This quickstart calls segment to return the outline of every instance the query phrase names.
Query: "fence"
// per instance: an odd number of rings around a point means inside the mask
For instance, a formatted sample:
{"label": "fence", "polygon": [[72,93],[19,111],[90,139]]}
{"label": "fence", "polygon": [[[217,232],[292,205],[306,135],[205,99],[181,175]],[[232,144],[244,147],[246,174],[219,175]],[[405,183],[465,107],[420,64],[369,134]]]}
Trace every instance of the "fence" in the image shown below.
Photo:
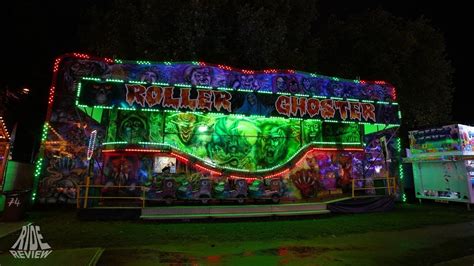
{"label": "fence", "polygon": [[[384,195],[394,195],[396,192],[397,183],[396,182],[396,177],[375,177],[377,178],[354,179],[352,181],[352,198],[370,196],[377,195],[377,192],[384,191]],[[360,182],[362,180],[363,186],[357,188],[356,182]],[[357,191],[361,191],[365,192],[364,195],[357,195]],[[378,186],[380,184],[383,186]]]}

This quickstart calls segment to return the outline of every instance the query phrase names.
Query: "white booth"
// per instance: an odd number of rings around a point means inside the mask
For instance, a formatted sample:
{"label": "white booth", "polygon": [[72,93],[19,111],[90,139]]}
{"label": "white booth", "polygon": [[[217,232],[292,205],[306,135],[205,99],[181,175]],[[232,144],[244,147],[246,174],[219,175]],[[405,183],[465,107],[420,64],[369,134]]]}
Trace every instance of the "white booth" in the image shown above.
{"label": "white booth", "polygon": [[456,124],[433,129],[409,131],[410,148],[407,152],[407,157],[404,162],[412,163],[416,197],[421,201],[421,199],[429,199],[447,201],[466,202],[469,208],[471,203],[474,203],[474,127]]}

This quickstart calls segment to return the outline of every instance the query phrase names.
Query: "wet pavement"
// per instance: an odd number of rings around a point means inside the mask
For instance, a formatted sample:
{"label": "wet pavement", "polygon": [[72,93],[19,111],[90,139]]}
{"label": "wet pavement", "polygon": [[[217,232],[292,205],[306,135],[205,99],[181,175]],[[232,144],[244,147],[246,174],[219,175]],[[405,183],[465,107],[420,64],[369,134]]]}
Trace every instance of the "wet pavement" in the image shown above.
{"label": "wet pavement", "polygon": [[400,231],[378,232],[340,236],[331,235],[301,242],[248,242],[244,241],[231,243],[214,243],[207,241],[195,244],[184,241],[181,246],[173,247],[164,246],[160,247],[153,246],[113,249],[106,249],[97,265],[252,265],[363,265],[431,265],[435,262],[429,259],[412,261],[407,258],[416,257],[417,250],[434,248],[447,242],[474,236],[474,222],[450,225],[434,226]]}

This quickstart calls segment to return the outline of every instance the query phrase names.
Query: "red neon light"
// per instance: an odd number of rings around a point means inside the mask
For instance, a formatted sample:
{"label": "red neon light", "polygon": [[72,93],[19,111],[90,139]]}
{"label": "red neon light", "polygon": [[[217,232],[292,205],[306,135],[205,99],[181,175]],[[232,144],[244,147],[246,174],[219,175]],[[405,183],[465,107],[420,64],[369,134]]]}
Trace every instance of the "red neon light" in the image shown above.
{"label": "red neon light", "polygon": [[55,91],[55,86],[51,86],[48,100],[48,104],[51,105],[53,103]]}
{"label": "red neon light", "polygon": [[232,67],[224,65],[218,65],[219,68],[230,71],[232,70]]}
{"label": "red neon light", "polygon": [[243,70],[241,71],[245,74],[253,74],[256,72],[252,70]]}
{"label": "red neon light", "polygon": [[232,175],[228,178],[233,179],[246,179],[244,180],[252,182],[258,179],[260,178],[250,177],[245,177]]}
{"label": "red neon light", "polygon": [[385,81],[375,81],[375,84],[379,84],[382,85],[386,83]]}
{"label": "red neon light", "polygon": [[265,179],[270,178],[281,175],[285,175],[286,174],[291,170],[288,168],[280,172],[270,175],[264,177]]}
{"label": "red neon light", "polygon": [[393,86],[392,88],[393,100],[396,100],[397,99],[397,95],[396,90]]}
{"label": "red neon light", "polygon": [[59,65],[61,61],[62,58],[60,57],[61,58],[57,58],[54,63],[53,69],[53,73],[56,73],[59,69]]}
{"label": "red neon light", "polygon": [[277,70],[275,69],[269,69],[267,70],[263,70],[263,72],[268,74],[269,73],[277,73]]}
{"label": "red neon light", "polygon": [[344,150],[351,151],[362,151],[365,149],[361,148],[345,148],[341,149],[335,148],[313,148],[308,151],[297,161],[296,166],[299,166],[304,160],[308,155],[309,153],[320,150],[327,151],[332,151],[341,150],[346,151]]}
{"label": "red neon light", "polygon": [[104,58],[104,61],[110,64],[114,63],[114,60],[109,58]]}
{"label": "red neon light", "polygon": [[171,155],[174,156],[179,159],[185,163],[186,163],[190,160],[185,157],[177,154],[173,152],[171,152]]}
{"label": "red neon light", "polygon": [[362,80],[360,80],[360,84],[366,84],[366,81]]}
{"label": "red neon light", "polygon": [[218,175],[222,175],[222,173],[218,171],[214,171],[205,167],[202,166],[198,164],[195,164],[194,166],[199,169],[205,171],[212,173],[210,174]]}
{"label": "red neon light", "polygon": [[199,64],[198,62],[199,66],[206,66],[206,63],[204,62],[199,62]]}
{"label": "red neon light", "polygon": [[294,74],[297,72],[294,70],[287,70],[288,73]]}
{"label": "red neon light", "polygon": [[90,57],[89,55],[80,53],[73,53],[74,56],[80,58],[85,59],[89,59]]}

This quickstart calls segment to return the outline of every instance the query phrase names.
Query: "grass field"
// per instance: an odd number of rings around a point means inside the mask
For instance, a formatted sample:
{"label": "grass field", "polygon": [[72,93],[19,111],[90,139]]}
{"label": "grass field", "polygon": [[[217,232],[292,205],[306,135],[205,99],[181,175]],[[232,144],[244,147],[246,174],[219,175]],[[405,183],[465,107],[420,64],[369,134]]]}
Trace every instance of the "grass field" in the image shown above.
{"label": "grass field", "polygon": [[[63,249],[97,247],[106,249],[99,263],[105,265],[140,265],[177,262],[182,263],[226,264],[247,265],[259,264],[270,265],[276,264],[315,265],[338,265],[346,263],[348,258],[357,265],[369,265],[383,262],[389,266],[408,260],[417,264],[432,263],[466,255],[474,248],[474,234],[449,233],[450,224],[463,223],[474,221],[474,212],[466,210],[465,205],[438,205],[434,204],[398,206],[392,212],[345,215],[328,215],[293,219],[213,221],[167,223],[130,221],[79,221],[74,210],[57,210],[30,213],[29,220],[40,226],[43,236],[53,249]],[[17,233],[0,239],[0,250],[7,250],[15,241]],[[453,230],[462,231],[464,227],[452,226]],[[431,225],[443,225],[428,230]]]}

